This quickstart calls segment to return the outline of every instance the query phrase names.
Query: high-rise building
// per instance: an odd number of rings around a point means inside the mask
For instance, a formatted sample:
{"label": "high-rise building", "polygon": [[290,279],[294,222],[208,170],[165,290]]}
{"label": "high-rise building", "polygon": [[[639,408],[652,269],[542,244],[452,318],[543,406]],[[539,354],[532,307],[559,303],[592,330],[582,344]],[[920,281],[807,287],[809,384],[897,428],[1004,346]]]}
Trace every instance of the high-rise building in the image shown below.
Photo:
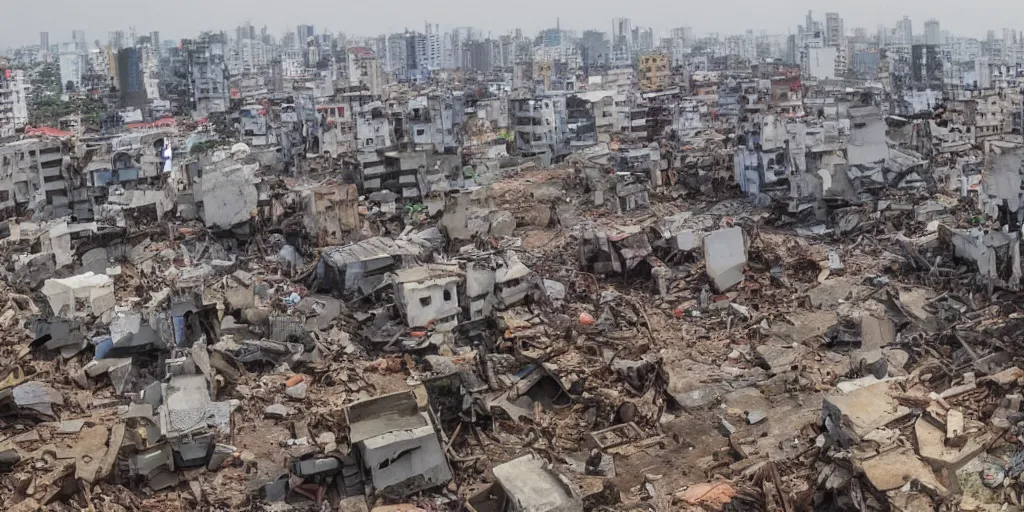
{"label": "high-rise building", "polygon": [[45,62],[49,62],[51,57],[50,51],[49,34],[48,32],[40,32],[40,42],[39,59]]}
{"label": "high-rise building", "polygon": [[1015,29],[1003,28],[1003,36],[1001,42],[1001,58],[1008,64],[1018,64],[1021,60],[1021,42]]}
{"label": "high-rise building", "polygon": [[77,92],[81,87],[82,81],[82,77],[85,73],[85,54],[79,50],[77,41],[76,42],[62,43],[60,52],[59,61],[62,88],[66,93]]}
{"label": "high-rise building", "polygon": [[248,22],[236,28],[236,41],[251,40],[256,39],[256,28],[250,23]]}
{"label": "high-rise building", "polygon": [[229,105],[229,92],[227,84],[227,71],[225,61],[225,47],[223,39],[217,35],[206,35],[197,40],[184,40],[182,46],[187,58],[189,81],[193,86],[192,90],[195,110],[199,116],[206,116],[214,112],[225,112]]}
{"label": "high-rise building", "polygon": [[0,62],[0,140],[8,139],[15,136],[17,129],[26,125],[28,119],[27,96],[27,85],[24,79],[24,71],[11,69],[5,62]]}
{"label": "high-rise building", "polygon": [[945,44],[941,35],[940,22],[934,19],[930,19],[924,23],[925,39],[925,45],[938,45]]}
{"label": "high-rise building", "polygon": [[387,51],[386,60],[384,67],[387,72],[397,74],[405,78],[408,69],[407,48],[406,34],[395,33],[388,36],[387,41]]}
{"label": "high-rise building", "polygon": [[315,30],[313,25],[298,25],[297,30],[297,43],[299,47],[303,48],[307,46],[309,38],[313,38],[315,34]]}
{"label": "high-rise building", "polygon": [[467,49],[468,57],[468,62],[465,67],[481,72],[488,72],[492,71],[494,63],[493,54],[493,47],[489,39],[484,41],[474,41],[470,43]]}
{"label": "high-rise building", "polygon": [[426,61],[427,69],[431,71],[441,69],[442,57],[442,50],[441,35],[438,24],[431,25],[428,21],[426,25],[427,59]]}
{"label": "high-rise building", "polygon": [[581,39],[579,43],[581,56],[585,68],[588,72],[594,68],[602,68],[608,65],[611,54],[611,49],[605,33],[601,31],[592,30],[588,30],[583,32]]}
{"label": "high-rise building", "polygon": [[829,46],[838,46],[842,45],[845,34],[843,19],[835,12],[826,12],[825,44]]}
{"label": "high-rise building", "polygon": [[162,48],[159,31],[152,31],[150,34],[150,38],[152,47],[157,58],[159,58],[163,56]]}
{"label": "high-rise building", "polygon": [[626,18],[613,18],[612,42],[612,62],[616,65],[627,64],[631,62],[634,45],[632,38],[632,29],[630,19]]}
{"label": "high-rise building", "polygon": [[383,81],[380,69],[380,62],[377,56],[370,48],[362,47],[352,47],[347,50],[348,73],[349,85],[355,87],[363,87],[375,96],[379,96],[382,91]]}
{"label": "high-rise building", "polygon": [[640,52],[651,52],[654,48],[654,32],[652,28],[645,28],[638,27],[634,29],[634,35],[633,39],[634,43],[634,50]]}
{"label": "high-rise building", "polygon": [[670,30],[670,37],[675,40],[680,41],[683,45],[687,45],[693,41],[693,31],[692,27],[679,27]]}
{"label": "high-rise building", "polygon": [[125,31],[110,31],[108,35],[108,43],[109,45],[115,53],[120,51],[121,49],[125,48]]}
{"label": "high-rise building", "polygon": [[886,46],[889,42],[891,38],[891,34],[887,27],[883,25],[879,25],[877,29],[876,36],[876,45],[880,47]]}
{"label": "high-rise building", "polygon": [[87,43],[85,37],[85,30],[74,30],[72,33],[72,41],[77,49],[84,54],[85,51],[87,51]]}
{"label": "high-rise building", "polygon": [[911,20],[908,16],[904,16],[902,20],[897,21],[896,28],[896,36],[901,45],[913,45],[913,33]]}
{"label": "high-rise building", "polygon": [[295,48],[299,47],[298,38],[294,32],[288,32],[284,34],[281,40],[281,45],[287,48]]}
{"label": "high-rise building", "polygon": [[143,51],[136,47],[124,48],[118,52],[118,82],[120,86],[121,102],[124,108],[137,108],[145,113],[147,106],[147,94],[142,64],[143,58]]}

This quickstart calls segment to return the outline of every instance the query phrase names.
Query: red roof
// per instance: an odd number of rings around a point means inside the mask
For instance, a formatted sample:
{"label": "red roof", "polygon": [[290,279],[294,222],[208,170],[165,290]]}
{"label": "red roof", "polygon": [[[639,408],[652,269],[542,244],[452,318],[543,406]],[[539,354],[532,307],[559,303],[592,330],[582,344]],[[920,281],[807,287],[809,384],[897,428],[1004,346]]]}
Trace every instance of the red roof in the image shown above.
{"label": "red roof", "polygon": [[351,47],[348,51],[356,55],[361,58],[374,58],[374,52],[370,49],[366,47]]}
{"label": "red roof", "polygon": [[150,123],[143,122],[129,123],[125,126],[130,129],[134,129],[176,126],[176,120],[172,117],[168,117],[166,118],[162,118]]}
{"label": "red roof", "polygon": [[25,130],[26,135],[42,135],[52,137],[69,137],[73,135],[73,133],[68,131],[64,131],[56,128],[45,126],[39,127],[26,127]]}

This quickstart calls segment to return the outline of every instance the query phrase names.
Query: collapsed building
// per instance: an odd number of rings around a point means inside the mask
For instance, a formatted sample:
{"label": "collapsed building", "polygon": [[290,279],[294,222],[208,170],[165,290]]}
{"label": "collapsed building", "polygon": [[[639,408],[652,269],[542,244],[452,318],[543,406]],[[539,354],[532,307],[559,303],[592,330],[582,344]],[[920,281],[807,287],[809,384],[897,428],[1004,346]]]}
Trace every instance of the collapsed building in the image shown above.
{"label": "collapsed building", "polygon": [[[484,59],[488,43],[474,43],[472,59],[484,71],[424,76],[430,64],[414,65],[418,82],[387,83],[376,58],[428,46],[423,34],[409,34],[349,53],[347,88],[296,68],[297,59],[318,61],[316,51],[289,50],[287,77],[235,79],[239,98],[220,92],[220,75],[204,77],[195,110],[218,119],[114,135],[29,136],[0,148],[0,257],[0,352],[10,363],[0,378],[2,500],[14,509],[121,508],[565,511],[602,510],[936,509],[992,510],[1017,506],[1021,421],[1019,319],[1022,152],[1012,133],[1012,101],[997,93],[943,96],[928,88],[895,92],[887,82],[816,80],[836,67],[827,58],[802,80],[799,68],[764,61],[744,69],[734,57],[690,56],[678,75],[660,52],[644,58],[639,80],[617,64],[600,76],[576,77],[558,60],[516,58],[511,84]],[[193,73],[218,71],[224,47],[216,36],[184,45]],[[921,82],[934,82],[935,62],[918,70]],[[813,55],[839,57],[832,46]]]}

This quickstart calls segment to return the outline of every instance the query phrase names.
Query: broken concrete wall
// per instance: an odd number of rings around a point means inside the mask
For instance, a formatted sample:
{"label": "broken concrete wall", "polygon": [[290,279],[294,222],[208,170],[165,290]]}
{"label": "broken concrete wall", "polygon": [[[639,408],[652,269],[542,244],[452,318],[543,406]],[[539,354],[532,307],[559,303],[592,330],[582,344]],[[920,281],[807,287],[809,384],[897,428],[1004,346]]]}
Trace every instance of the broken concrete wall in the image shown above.
{"label": "broken concrete wall", "polygon": [[1022,174],[1024,170],[1024,148],[1014,148],[995,154],[989,155],[986,170],[982,175],[979,193],[979,207],[989,218],[999,218],[1000,208],[1005,207],[1009,212],[1017,214],[1020,220],[1022,212],[1022,200],[1021,192],[1024,181]]}
{"label": "broken concrete wall", "polygon": [[1022,276],[1020,246],[1020,232],[1006,233],[999,231],[983,231],[979,228],[966,231],[957,231],[940,224],[939,229],[939,238],[952,246],[956,256],[974,262],[978,267],[980,276],[998,285],[1014,290],[1019,289]]}
{"label": "broken concrete wall", "polygon": [[351,184],[328,187],[319,187],[303,193],[306,209],[306,216],[302,220],[307,232],[313,234],[319,245],[341,245],[348,241],[347,235],[361,228],[361,220],[358,209],[359,203],[359,195],[356,185]]}
{"label": "broken concrete wall", "polygon": [[707,273],[718,291],[725,292],[739,284],[744,280],[744,271],[747,261],[746,248],[744,234],[741,228],[735,227],[715,231],[707,235],[704,240],[704,255]]}
{"label": "broken concrete wall", "polygon": [[248,222],[256,212],[258,201],[255,173],[259,165],[237,165],[221,169],[206,168],[201,183],[202,217],[209,228],[230,229],[234,226]]}
{"label": "broken concrete wall", "polygon": [[462,281],[461,272],[452,266],[426,265],[419,267],[401,270],[395,274],[396,290],[396,299],[409,327],[423,327],[458,316],[460,311],[458,297],[458,285]]}
{"label": "broken concrete wall", "polygon": [[535,289],[536,283],[530,279],[533,275],[532,271],[520,261],[514,252],[509,251],[505,254],[503,262],[495,271],[495,290],[498,301],[498,307],[506,308],[519,303],[523,301],[531,291]]}
{"label": "broken concrete wall", "polygon": [[323,248],[314,277],[317,289],[323,291],[336,291],[347,295],[359,292],[368,293],[381,285],[386,274],[397,267],[406,258],[411,259],[421,254],[421,247],[406,243],[400,244],[391,238],[375,237],[344,246]]}
{"label": "broken concrete wall", "polygon": [[440,223],[451,240],[458,241],[469,241],[475,237],[488,236],[499,237],[510,236],[517,225],[513,214],[503,210],[498,210],[494,208],[487,188],[478,188],[472,190],[448,196],[445,203],[443,216]]}
{"label": "broken concrete wall", "polygon": [[496,302],[496,298],[494,294],[495,272],[490,266],[479,262],[469,262],[466,266],[466,296],[469,320],[480,320],[488,317],[491,313]]}
{"label": "broken concrete wall", "polygon": [[847,148],[847,155],[850,165],[863,165],[874,164],[884,161],[888,156],[888,145],[886,141],[886,125],[878,108],[874,106],[850,108],[851,126]]}
{"label": "broken concrete wall", "polygon": [[432,424],[414,429],[392,431],[364,440],[360,445],[360,452],[365,467],[369,469],[375,492],[387,496],[405,497],[420,491],[442,485],[452,479],[452,474]]}
{"label": "broken concrete wall", "polygon": [[48,279],[44,284],[42,290],[55,316],[66,319],[74,319],[88,316],[103,317],[113,312],[115,302],[113,280],[105,275],[98,275],[88,272],[84,274],[64,279]]}
{"label": "broken concrete wall", "polygon": [[400,498],[447,483],[453,477],[427,406],[426,390],[421,386],[413,390],[389,394],[353,403],[345,409],[345,415],[350,428],[350,440],[356,446],[364,468],[371,479],[375,491],[384,495]]}

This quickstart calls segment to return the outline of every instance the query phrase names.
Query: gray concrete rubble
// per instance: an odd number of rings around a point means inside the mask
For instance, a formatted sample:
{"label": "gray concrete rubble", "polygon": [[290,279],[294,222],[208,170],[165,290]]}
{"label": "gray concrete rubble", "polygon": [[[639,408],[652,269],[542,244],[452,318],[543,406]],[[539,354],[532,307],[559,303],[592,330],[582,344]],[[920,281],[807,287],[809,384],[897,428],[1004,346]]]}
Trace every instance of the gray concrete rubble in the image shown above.
{"label": "gray concrete rubble", "polygon": [[544,460],[536,456],[528,455],[495,467],[494,474],[506,496],[506,510],[521,512],[582,512],[583,506],[578,494],[571,483],[562,476],[551,471]]}
{"label": "gray concrete rubble", "polygon": [[[0,501],[13,511],[342,510],[355,512],[804,511],[1018,511],[1024,489],[1024,315],[1020,314],[1024,149],[1012,30],[974,48],[953,36],[936,45],[937,24],[926,22],[923,41],[882,41],[843,27],[839,13],[811,14],[793,36],[696,37],[684,26],[663,38],[618,18],[614,39],[595,31],[488,36],[475,29],[342,38],[304,24],[280,40],[246,25],[165,45],[154,32],[116,41],[117,66],[71,43],[12,50],[0,58],[0,478]],[[65,77],[86,53],[90,69],[124,71],[115,94],[96,73]],[[83,111],[54,119],[58,104]],[[144,88],[130,87],[137,60]]]}
{"label": "gray concrete rubble", "polygon": [[402,498],[421,491],[446,484],[452,477],[447,458],[442,448],[429,409],[420,411],[420,399],[423,395],[422,390],[397,393],[351,404],[344,412],[351,430],[350,440],[357,448],[365,476],[377,493]]}

